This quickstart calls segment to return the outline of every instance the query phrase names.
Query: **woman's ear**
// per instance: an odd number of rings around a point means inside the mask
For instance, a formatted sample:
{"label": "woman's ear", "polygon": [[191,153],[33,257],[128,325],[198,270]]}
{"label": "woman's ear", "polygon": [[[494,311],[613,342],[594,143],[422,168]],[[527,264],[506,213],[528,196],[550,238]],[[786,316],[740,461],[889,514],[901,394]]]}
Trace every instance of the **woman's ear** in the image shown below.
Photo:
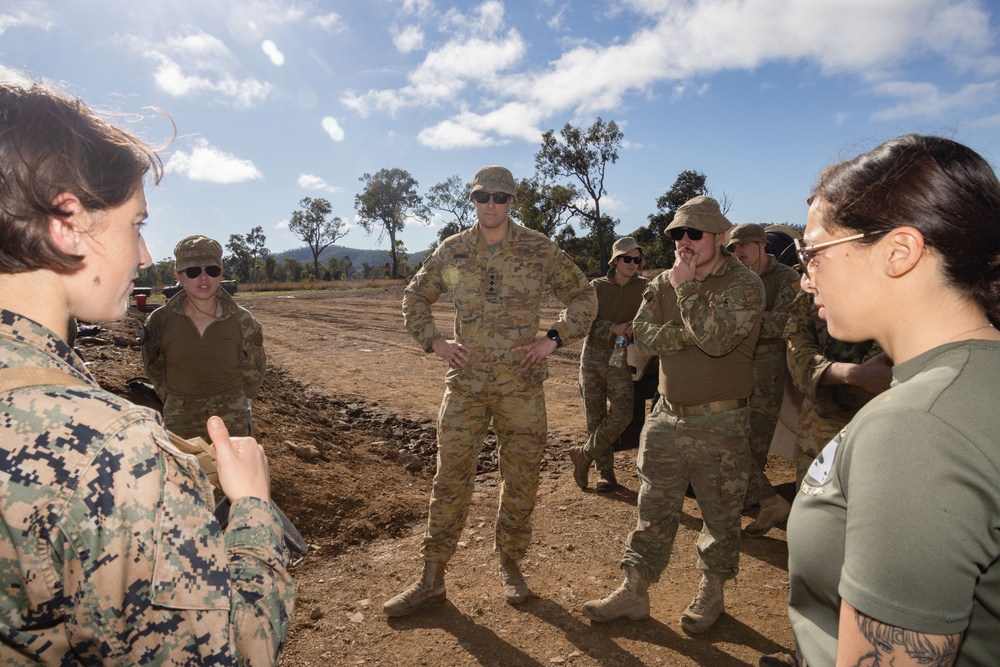
{"label": "woman's ear", "polygon": [[84,231],[83,226],[86,210],[76,195],[66,192],[54,198],[51,203],[52,207],[66,213],[62,216],[49,216],[49,234],[53,242],[60,250],[68,254],[81,254],[79,250]]}
{"label": "woman's ear", "polygon": [[886,266],[887,275],[891,277],[901,277],[914,268],[926,251],[922,233],[914,227],[903,226],[892,230],[886,240],[889,245]]}

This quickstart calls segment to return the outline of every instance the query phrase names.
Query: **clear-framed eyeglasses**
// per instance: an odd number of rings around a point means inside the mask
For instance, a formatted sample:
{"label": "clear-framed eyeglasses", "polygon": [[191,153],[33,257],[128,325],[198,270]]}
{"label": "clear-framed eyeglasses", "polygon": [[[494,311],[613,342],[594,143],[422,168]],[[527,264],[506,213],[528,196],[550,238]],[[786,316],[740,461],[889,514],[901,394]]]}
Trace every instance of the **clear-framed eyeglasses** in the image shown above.
{"label": "clear-framed eyeglasses", "polygon": [[851,242],[879,235],[887,234],[890,230],[874,230],[845,237],[815,244],[810,246],[806,246],[801,239],[794,239],[794,243],[802,271],[810,280],[817,261],[817,254],[823,250],[844,243]]}

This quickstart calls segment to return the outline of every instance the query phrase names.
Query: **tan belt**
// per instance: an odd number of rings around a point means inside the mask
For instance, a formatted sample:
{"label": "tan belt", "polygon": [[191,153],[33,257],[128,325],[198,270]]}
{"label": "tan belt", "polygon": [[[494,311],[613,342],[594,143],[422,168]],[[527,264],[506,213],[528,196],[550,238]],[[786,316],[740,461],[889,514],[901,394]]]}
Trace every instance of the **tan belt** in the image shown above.
{"label": "tan belt", "polygon": [[673,413],[681,417],[692,416],[700,416],[743,408],[747,406],[747,399],[734,399],[719,401],[698,405],[689,406],[677,404],[663,399],[664,405]]}

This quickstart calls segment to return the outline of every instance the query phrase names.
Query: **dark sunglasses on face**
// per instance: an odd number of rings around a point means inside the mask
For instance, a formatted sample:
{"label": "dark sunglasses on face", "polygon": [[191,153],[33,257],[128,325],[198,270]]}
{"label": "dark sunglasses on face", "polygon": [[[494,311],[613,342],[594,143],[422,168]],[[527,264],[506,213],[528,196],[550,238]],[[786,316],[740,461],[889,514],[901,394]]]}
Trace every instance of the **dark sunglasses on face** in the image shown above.
{"label": "dark sunglasses on face", "polygon": [[698,241],[702,239],[704,231],[690,228],[675,228],[668,231],[673,241],[677,242],[681,240],[686,232],[688,237],[692,241]]}
{"label": "dark sunglasses on face", "polygon": [[185,275],[190,279],[194,279],[201,275],[202,269],[204,268],[205,273],[209,276],[214,278],[220,276],[222,272],[222,268],[219,266],[207,266],[209,267],[190,267],[184,270]]}
{"label": "dark sunglasses on face", "polygon": [[641,262],[641,257],[636,257],[624,255],[619,257],[624,263],[629,264],[633,263],[638,264]]}
{"label": "dark sunglasses on face", "polygon": [[484,204],[488,203],[491,197],[496,204],[502,205],[507,203],[511,195],[500,192],[494,192],[492,193],[481,191],[472,194],[473,199],[480,204]]}

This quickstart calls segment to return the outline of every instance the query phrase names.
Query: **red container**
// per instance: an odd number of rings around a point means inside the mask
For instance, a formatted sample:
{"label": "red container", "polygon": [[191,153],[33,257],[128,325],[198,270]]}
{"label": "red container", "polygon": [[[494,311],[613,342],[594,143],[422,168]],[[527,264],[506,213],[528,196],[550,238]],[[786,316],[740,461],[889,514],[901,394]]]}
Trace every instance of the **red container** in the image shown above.
{"label": "red container", "polygon": [[146,295],[139,294],[135,296],[136,302],[136,307],[139,309],[143,309],[146,307],[146,303],[147,299]]}

